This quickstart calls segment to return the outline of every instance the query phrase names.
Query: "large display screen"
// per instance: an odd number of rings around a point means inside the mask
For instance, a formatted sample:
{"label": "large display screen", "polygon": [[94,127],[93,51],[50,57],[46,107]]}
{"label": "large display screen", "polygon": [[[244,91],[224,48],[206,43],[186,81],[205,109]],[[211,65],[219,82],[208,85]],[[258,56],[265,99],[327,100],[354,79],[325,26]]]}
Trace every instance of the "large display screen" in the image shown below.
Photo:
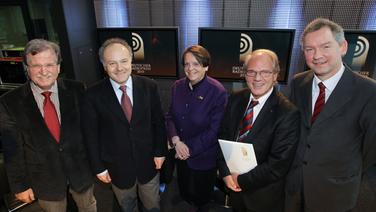
{"label": "large display screen", "polygon": [[345,63],[349,65],[353,70],[371,78],[376,78],[375,70],[376,66],[376,31],[347,30],[345,30],[345,37],[348,43],[348,50],[346,54],[343,59]]}
{"label": "large display screen", "polygon": [[132,70],[134,74],[158,77],[177,77],[178,69],[178,27],[169,27],[161,28],[150,27],[146,28],[98,28],[99,46],[107,39],[113,37],[118,37],[127,41],[131,46],[133,50],[133,55]]}
{"label": "large display screen", "polygon": [[244,79],[244,71],[242,67],[247,54],[258,49],[270,49],[276,53],[280,61],[281,71],[277,80],[281,83],[287,83],[288,74],[295,31],[294,29],[254,29],[250,28],[238,29],[210,28],[199,28],[199,43],[207,49],[211,56],[212,62],[209,68],[208,75],[218,79],[239,80]]}

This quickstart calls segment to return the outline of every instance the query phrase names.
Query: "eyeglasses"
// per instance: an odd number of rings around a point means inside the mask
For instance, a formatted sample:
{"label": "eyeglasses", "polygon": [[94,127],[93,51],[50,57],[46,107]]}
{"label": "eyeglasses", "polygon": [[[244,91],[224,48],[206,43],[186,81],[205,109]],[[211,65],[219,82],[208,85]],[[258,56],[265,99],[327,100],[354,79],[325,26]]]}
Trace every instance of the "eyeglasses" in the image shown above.
{"label": "eyeglasses", "polygon": [[58,65],[59,64],[47,64],[43,65],[39,64],[34,64],[36,65],[28,65],[29,69],[34,70],[41,70],[43,68],[48,69],[48,70],[53,68],[54,67]]}
{"label": "eyeglasses", "polygon": [[246,70],[246,76],[254,78],[254,76],[255,78],[258,73],[259,75],[260,73],[261,77],[266,78],[270,77],[274,72],[272,71],[264,70],[257,72],[252,70],[248,70],[247,72]]}

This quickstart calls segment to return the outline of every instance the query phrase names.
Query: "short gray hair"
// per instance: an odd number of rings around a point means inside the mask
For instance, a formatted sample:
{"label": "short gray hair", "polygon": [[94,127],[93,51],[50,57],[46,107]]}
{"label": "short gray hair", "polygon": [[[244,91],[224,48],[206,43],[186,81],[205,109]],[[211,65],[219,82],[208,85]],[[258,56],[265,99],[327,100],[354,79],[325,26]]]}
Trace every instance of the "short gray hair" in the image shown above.
{"label": "short gray hair", "polygon": [[247,69],[248,63],[253,56],[257,54],[264,54],[268,56],[271,60],[273,68],[273,70],[275,73],[279,73],[280,72],[280,68],[279,61],[277,54],[274,51],[266,49],[258,49],[252,52],[247,55],[245,61],[243,65],[243,70],[246,71],[247,71]]}
{"label": "short gray hair", "polygon": [[328,27],[331,31],[334,37],[338,44],[340,44],[344,41],[345,41],[344,31],[342,27],[336,23],[328,19],[322,18],[318,18],[316,19],[315,19],[306,26],[301,36],[300,43],[300,44],[303,49],[304,41],[304,40],[307,34],[315,31],[319,30],[324,27]]}
{"label": "short gray hair", "polygon": [[57,60],[57,64],[60,64],[62,60],[60,48],[56,43],[42,39],[33,39],[28,42],[25,47],[23,57],[23,61],[24,65],[28,66],[27,56],[28,54],[35,55],[41,52],[48,50],[50,50],[55,53]]}
{"label": "short gray hair", "polygon": [[110,38],[105,41],[104,42],[100,48],[99,47],[99,52],[98,52],[101,63],[104,64],[103,58],[104,54],[104,49],[113,44],[119,44],[124,46],[128,50],[132,57],[132,54],[133,56],[132,49],[128,43],[123,39],[121,38],[116,37],[114,38]]}

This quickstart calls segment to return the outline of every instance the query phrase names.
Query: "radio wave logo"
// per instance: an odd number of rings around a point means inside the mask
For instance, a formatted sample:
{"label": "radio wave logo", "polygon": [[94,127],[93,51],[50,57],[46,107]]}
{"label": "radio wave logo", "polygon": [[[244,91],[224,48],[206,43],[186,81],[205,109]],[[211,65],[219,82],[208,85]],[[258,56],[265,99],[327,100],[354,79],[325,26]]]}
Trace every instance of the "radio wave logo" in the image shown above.
{"label": "radio wave logo", "polygon": [[247,54],[251,53],[253,48],[253,42],[251,38],[247,34],[241,33],[240,40],[240,51],[239,60],[242,64],[245,61]]}
{"label": "radio wave logo", "polygon": [[352,68],[357,71],[360,71],[363,65],[364,65],[368,55],[369,47],[369,42],[366,38],[362,36],[358,36],[357,42],[356,43],[355,50],[353,55],[352,64]]}
{"label": "radio wave logo", "polygon": [[132,32],[132,45],[133,55],[136,60],[144,60],[144,43],[142,38],[139,34]]}

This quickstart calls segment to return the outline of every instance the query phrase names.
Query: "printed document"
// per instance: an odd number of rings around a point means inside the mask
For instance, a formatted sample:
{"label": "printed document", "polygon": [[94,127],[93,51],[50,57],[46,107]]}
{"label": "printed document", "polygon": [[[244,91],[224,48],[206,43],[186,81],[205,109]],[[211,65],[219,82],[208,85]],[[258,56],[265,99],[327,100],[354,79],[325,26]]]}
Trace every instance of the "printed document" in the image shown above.
{"label": "printed document", "polygon": [[257,166],[257,162],[254,150],[253,145],[248,143],[237,142],[219,139],[219,143],[225,159],[227,165],[231,173],[235,173],[242,174],[248,172]]}

